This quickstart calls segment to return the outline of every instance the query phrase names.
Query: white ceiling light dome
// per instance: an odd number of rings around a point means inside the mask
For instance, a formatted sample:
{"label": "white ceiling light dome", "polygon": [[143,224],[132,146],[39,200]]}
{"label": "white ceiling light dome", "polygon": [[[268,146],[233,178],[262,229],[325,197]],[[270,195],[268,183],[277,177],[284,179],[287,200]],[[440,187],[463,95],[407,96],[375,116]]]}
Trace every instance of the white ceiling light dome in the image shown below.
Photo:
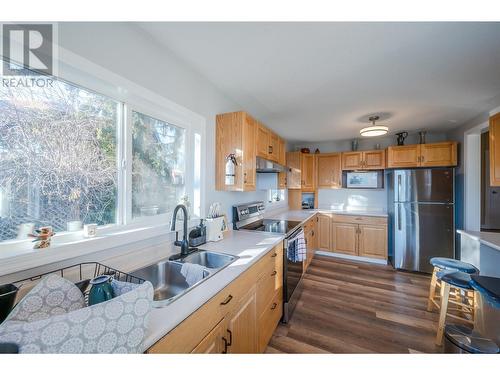
{"label": "white ceiling light dome", "polygon": [[372,116],[368,118],[370,119],[368,120],[372,122],[372,126],[367,127],[360,130],[360,135],[364,137],[372,137],[381,136],[387,134],[389,129],[387,126],[377,125],[375,125],[375,122],[381,117],[377,116]]}

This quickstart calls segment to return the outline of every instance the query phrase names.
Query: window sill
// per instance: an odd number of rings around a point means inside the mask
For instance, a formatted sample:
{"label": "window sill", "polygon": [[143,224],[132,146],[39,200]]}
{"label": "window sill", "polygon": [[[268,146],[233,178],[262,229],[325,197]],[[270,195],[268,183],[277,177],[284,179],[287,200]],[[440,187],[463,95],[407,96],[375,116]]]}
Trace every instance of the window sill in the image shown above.
{"label": "window sill", "polygon": [[[173,241],[175,233],[170,231],[170,226],[165,224],[159,225],[136,225],[116,227],[110,226],[101,228],[95,237],[87,238],[83,237],[83,231],[61,233],[59,237],[55,236],[52,241],[50,248],[42,249],[33,249],[31,240],[16,240],[0,243],[0,277],[53,263],[69,260],[73,258],[140,242],[157,238],[158,242],[165,241]],[[190,226],[197,224],[199,219],[191,219]],[[178,222],[177,228],[181,228]]]}

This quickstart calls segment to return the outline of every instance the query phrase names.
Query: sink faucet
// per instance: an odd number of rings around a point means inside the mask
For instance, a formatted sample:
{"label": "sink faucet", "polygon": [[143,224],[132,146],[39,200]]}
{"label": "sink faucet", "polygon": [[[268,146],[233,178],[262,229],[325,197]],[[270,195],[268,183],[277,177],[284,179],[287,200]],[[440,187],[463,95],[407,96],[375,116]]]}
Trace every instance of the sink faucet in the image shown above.
{"label": "sink faucet", "polygon": [[187,209],[185,205],[180,204],[175,207],[171,223],[171,231],[175,231],[177,214],[180,208],[183,212],[183,237],[182,241],[178,241],[178,232],[176,232],[176,239],[174,243],[175,246],[180,246],[181,250],[180,256],[185,256],[190,253],[189,248],[189,243],[187,238],[188,224],[188,214]]}

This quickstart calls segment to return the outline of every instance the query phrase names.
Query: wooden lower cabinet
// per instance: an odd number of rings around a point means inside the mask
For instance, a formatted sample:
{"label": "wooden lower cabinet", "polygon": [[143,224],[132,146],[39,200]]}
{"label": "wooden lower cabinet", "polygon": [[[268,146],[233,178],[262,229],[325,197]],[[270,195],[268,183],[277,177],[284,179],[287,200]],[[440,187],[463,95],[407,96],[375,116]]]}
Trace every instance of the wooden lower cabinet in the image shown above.
{"label": "wooden lower cabinet", "polygon": [[227,353],[256,353],[257,349],[257,315],[256,308],[257,304],[256,293],[256,289],[254,286],[243,298],[236,308],[232,311],[227,319],[228,323],[227,333],[229,334],[227,348]]}
{"label": "wooden lower cabinet", "polygon": [[387,259],[387,219],[383,217],[354,216],[346,215],[333,215],[331,229],[331,251],[333,252],[355,256],[359,256],[380,259]]}
{"label": "wooden lower cabinet", "polygon": [[280,243],[267,253],[255,264],[227,286],[146,351],[148,353],[256,353],[264,350],[281,317],[283,298],[283,244]]}
{"label": "wooden lower cabinet", "polygon": [[325,251],[330,251],[331,247],[331,235],[330,237],[331,229],[331,216],[326,214],[318,214],[318,249]]}
{"label": "wooden lower cabinet", "polygon": [[358,237],[358,224],[346,223],[338,223],[334,222],[332,225],[332,229],[331,233],[332,237],[332,251],[349,255],[357,255]]}
{"label": "wooden lower cabinet", "polygon": [[190,353],[197,354],[221,354],[227,352],[226,338],[227,334],[227,320],[224,318]]}
{"label": "wooden lower cabinet", "polygon": [[387,226],[383,225],[359,225],[359,231],[358,254],[359,256],[383,259],[387,259]]}

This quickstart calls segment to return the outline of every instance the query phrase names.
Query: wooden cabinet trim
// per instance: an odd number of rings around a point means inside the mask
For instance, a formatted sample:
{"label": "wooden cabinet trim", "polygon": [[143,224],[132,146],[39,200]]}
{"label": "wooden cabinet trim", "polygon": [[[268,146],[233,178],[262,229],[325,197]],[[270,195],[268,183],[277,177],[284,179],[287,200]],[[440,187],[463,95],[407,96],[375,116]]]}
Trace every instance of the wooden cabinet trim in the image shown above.
{"label": "wooden cabinet trim", "polygon": [[500,186],[500,113],[490,117],[489,124],[489,141],[490,167],[490,186]]}

